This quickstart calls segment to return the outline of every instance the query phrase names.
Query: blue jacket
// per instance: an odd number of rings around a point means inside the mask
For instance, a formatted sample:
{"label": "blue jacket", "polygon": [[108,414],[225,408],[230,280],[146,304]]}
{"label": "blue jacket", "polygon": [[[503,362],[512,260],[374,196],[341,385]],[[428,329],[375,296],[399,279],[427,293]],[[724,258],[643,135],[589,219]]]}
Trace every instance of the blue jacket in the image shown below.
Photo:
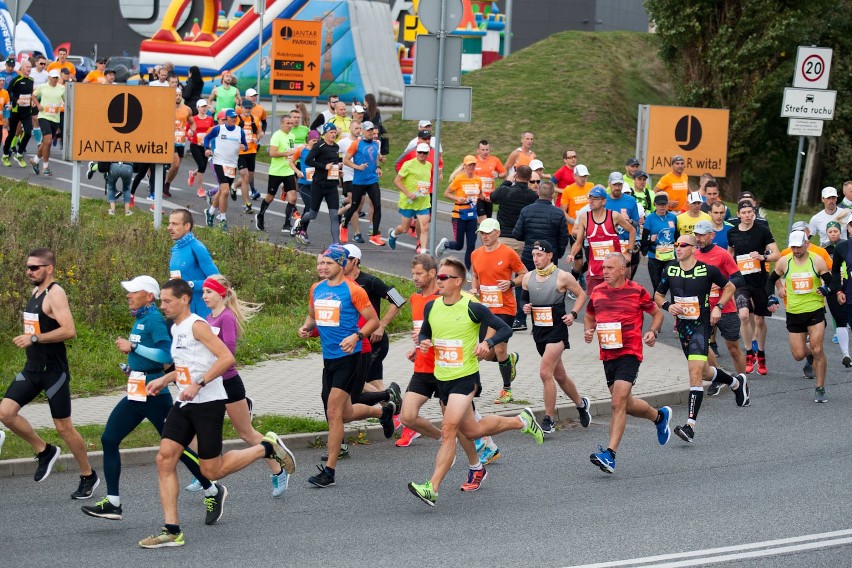
{"label": "blue jacket", "polygon": [[210,275],[219,274],[219,270],[214,263],[210,254],[205,245],[196,239],[192,232],[176,241],[171,250],[171,256],[169,264],[170,278],[180,278],[190,283],[193,288],[193,295],[191,303],[191,311],[204,318],[211,311],[202,300],[202,288],[204,280]]}

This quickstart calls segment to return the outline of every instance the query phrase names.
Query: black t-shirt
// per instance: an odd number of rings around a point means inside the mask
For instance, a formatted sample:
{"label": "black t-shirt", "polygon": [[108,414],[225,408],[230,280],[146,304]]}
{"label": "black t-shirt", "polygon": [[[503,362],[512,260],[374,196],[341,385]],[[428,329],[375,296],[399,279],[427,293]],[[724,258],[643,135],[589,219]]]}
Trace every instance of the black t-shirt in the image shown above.
{"label": "black t-shirt", "polygon": [[[716,267],[697,260],[695,265],[688,271],[682,269],[678,262],[671,262],[664,269],[661,281],[656,291],[664,296],[671,291],[671,302],[681,304],[684,308],[686,317],[678,316],[677,321],[688,321],[697,319],[702,322],[709,322],[710,307],[709,302],[709,296],[713,283],[723,289],[728,281]],[[697,314],[693,308],[697,305]],[[688,316],[698,316],[697,318]]]}
{"label": "black t-shirt", "polygon": [[[734,251],[734,258],[749,254],[754,251],[763,255],[769,244],[776,242],[768,225],[755,222],[748,231],[742,231],[737,223],[728,233],[728,244]],[[759,271],[747,274],[740,262],[738,261],[746,286],[764,288],[767,277],[767,263],[762,261],[758,262]]]}
{"label": "black t-shirt", "polygon": [[388,297],[388,293],[390,289],[382,280],[368,273],[361,271],[355,281],[360,286],[366,291],[370,301],[376,311],[377,315],[381,315],[380,308],[381,300],[386,298],[391,301]]}

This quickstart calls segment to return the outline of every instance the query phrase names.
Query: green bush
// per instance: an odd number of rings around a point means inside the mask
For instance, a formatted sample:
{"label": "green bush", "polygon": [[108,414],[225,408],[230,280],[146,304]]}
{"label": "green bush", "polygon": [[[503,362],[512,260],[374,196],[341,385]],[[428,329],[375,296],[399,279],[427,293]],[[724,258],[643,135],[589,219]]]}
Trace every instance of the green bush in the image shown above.
{"label": "green bush", "polygon": [[[147,273],[162,282],[168,279],[168,263],[172,242],[166,230],[154,231],[149,215],[107,217],[101,203],[89,200],[82,200],[79,225],[70,224],[70,200],[67,194],[4,179],[0,183],[0,336],[0,389],[5,389],[23,365],[25,354],[11,343],[11,338],[21,332],[21,315],[30,290],[25,274],[26,255],[32,249],[45,246],[51,248],[57,255],[56,280],[67,291],[77,330],[77,337],[68,343],[73,393],[81,395],[99,394],[123,386],[125,379],[116,365],[124,358],[114,346],[115,337],[127,335],[132,321],[120,281]],[[306,316],[308,290],[316,280],[316,261],[314,256],[260,242],[249,230],[233,229],[228,233],[196,227],[196,235],[208,248],[221,272],[229,277],[242,300],[264,303],[264,309],[249,324],[238,344],[236,357],[240,364],[251,364],[275,354],[294,355],[318,350],[317,340],[299,340],[296,331]],[[410,311],[406,308],[395,320],[388,331],[397,332],[410,328]],[[410,281],[382,275],[404,295],[414,292]]]}

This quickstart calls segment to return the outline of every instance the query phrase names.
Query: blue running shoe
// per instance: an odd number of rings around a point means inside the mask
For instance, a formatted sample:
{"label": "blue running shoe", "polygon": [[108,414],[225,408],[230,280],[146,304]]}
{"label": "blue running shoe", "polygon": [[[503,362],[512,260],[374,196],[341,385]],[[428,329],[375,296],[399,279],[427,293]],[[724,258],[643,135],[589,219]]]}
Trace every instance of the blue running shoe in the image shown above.
{"label": "blue running shoe", "polygon": [[615,466],[615,457],[610,449],[605,449],[601,446],[598,446],[598,452],[590,455],[590,462],[594,465],[600,468],[603,472],[611,474],[614,472]]}
{"label": "blue running shoe", "polygon": [[476,453],[479,454],[485,447],[487,443],[487,437],[484,436],[480,438],[475,440],[474,439],[474,444]]}
{"label": "blue running shoe", "polygon": [[661,445],[665,445],[669,440],[671,435],[671,431],[669,426],[671,418],[671,407],[665,406],[657,410],[663,415],[663,420],[658,424],[656,426],[658,441]]}
{"label": "blue running shoe", "polygon": [[480,461],[483,465],[487,465],[495,461],[500,458],[501,454],[499,448],[495,447],[494,449],[491,449],[486,446],[479,454]]}
{"label": "blue running shoe", "polygon": [[289,475],[283,468],[279,474],[270,474],[273,489],[272,496],[275,497],[280,497],[284,495],[288,487]]}
{"label": "blue running shoe", "polygon": [[394,228],[388,228],[388,245],[393,251],[396,248],[397,236]]}

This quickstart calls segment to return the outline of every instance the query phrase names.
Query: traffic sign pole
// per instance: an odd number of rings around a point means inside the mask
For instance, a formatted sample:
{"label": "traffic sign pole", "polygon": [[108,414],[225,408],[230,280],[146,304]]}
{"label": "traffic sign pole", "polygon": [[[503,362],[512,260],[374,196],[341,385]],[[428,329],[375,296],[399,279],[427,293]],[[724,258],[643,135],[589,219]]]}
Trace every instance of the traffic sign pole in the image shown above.
{"label": "traffic sign pole", "polygon": [[792,231],[792,227],[794,220],[798,195],[799,184],[801,164],[803,153],[805,136],[799,136],[799,140],[793,186],[792,200],[788,225],[788,234]]}
{"label": "traffic sign pole", "polygon": [[79,216],[81,193],[81,179],[79,167],[79,163],[76,161],[71,161],[72,175],[72,186],[71,209],[71,220],[72,224],[77,224],[79,221]]}
{"label": "traffic sign pole", "polygon": [[447,6],[447,0],[441,0],[441,28],[438,33],[439,46],[438,55],[436,112],[435,125],[435,146],[433,156],[432,185],[433,195],[430,227],[427,246],[430,252],[434,253],[436,248],[439,195],[438,190],[440,178],[440,172],[439,168],[441,156],[441,146],[442,104],[444,85],[444,67],[445,45],[447,32],[444,22]]}

